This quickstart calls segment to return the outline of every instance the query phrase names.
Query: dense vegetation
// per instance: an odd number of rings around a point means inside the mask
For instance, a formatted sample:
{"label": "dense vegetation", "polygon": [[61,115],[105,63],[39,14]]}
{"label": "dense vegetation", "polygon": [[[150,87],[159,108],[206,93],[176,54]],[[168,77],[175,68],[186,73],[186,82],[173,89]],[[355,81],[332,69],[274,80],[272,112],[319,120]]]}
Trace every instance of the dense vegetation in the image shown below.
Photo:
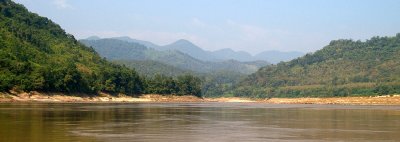
{"label": "dense vegetation", "polygon": [[[139,93],[156,93],[159,89],[152,79],[146,80],[146,78],[140,77],[137,72],[124,66],[111,63],[102,58],[96,53],[94,49],[87,47],[76,40],[72,35],[68,34],[58,25],[48,19],[29,12],[26,8],[9,0],[0,0],[0,86],[0,91],[18,90],[31,91],[31,90],[57,92],[75,93],[78,92],[94,94],[100,91],[112,93],[141,94]],[[200,94],[199,90],[190,88],[199,88],[200,85],[197,78],[190,75],[187,75],[173,79],[178,85],[174,93],[181,94],[191,94],[196,95]]]}
{"label": "dense vegetation", "polygon": [[151,78],[148,79],[146,84],[148,85],[146,87],[147,89],[145,93],[150,94],[154,94],[152,93],[159,94],[164,94],[185,95],[193,95],[198,97],[202,97],[201,90],[201,80],[197,77],[187,74],[183,75],[181,75],[176,78],[170,77],[163,75],[156,75]]}
{"label": "dense vegetation", "polygon": [[238,82],[247,76],[247,75],[235,72],[225,71],[218,71],[220,72],[216,72],[204,74],[200,74],[199,76],[202,80],[202,96],[207,97],[232,97],[232,94],[225,94],[223,93],[231,90],[235,87],[234,84],[240,83]]}
{"label": "dense vegetation", "polygon": [[116,61],[111,61],[114,63],[124,65],[127,67],[131,68],[136,70],[140,75],[148,77],[152,77],[156,75],[163,75],[165,76],[176,77],[180,75],[187,74],[199,74],[192,71],[182,69],[169,65],[157,61],[149,60],[114,60]]}
{"label": "dense vegetation", "polygon": [[262,68],[257,72],[251,75],[244,80],[230,93],[236,96],[267,97],[283,97],[326,96],[375,95],[400,93],[400,33],[393,37],[374,37],[364,42],[349,40],[337,40],[333,41],[327,46],[320,50],[289,62],[282,62],[276,65]]}

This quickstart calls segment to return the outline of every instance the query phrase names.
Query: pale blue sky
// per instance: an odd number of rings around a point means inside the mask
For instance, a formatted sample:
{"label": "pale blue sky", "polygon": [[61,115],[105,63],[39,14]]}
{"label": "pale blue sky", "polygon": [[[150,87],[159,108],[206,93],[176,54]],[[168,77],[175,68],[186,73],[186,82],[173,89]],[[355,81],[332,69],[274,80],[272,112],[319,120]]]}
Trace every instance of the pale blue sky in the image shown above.
{"label": "pale blue sky", "polygon": [[242,50],[252,53],[256,53],[267,50],[294,51],[310,52],[320,49],[332,40],[345,38],[358,39],[364,40],[373,36],[393,36],[400,31],[400,0],[13,0],[26,6],[29,10],[51,19],[62,26],[67,32],[72,34],[79,39],[94,35],[102,37],[129,36],[133,38],[150,41],[162,45],[167,44],[179,39],[187,39],[207,50],[215,50],[225,48],[231,48],[237,51]]}

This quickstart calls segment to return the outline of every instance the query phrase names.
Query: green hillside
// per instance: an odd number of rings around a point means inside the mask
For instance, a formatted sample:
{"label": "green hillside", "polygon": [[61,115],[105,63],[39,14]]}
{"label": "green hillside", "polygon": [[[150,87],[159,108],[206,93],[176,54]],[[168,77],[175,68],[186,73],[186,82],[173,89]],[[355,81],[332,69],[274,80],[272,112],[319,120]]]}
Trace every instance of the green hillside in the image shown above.
{"label": "green hillside", "polygon": [[173,77],[176,77],[180,75],[185,74],[192,73],[193,75],[192,71],[185,70],[168,65],[160,62],[149,60],[117,60],[112,62],[115,62],[113,63],[122,64],[126,66],[126,67],[133,68],[141,75],[145,76],[150,77],[157,75],[161,75]]}
{"label": "green hillside", "polygon": [[136,71],[123,66],[110,63],[99,56],[94,49],[87,47],[76,40],[72,35],[68,34],[58,25],[48,19],[29,12],[24,6],[15,3],[9,0],[0,0],[0,92],[5,92],[10,90],[21,91],[36,91],[95,94],[100,91],[112,93],[138,94],[143,93],[163,93],[185,95],[200,95],[200,83],[199,79],[190,75],[183,75],[176,78],[165,78],[164,81],[175,83],[175,88],[166,92],[160,91],[170,84],[161,84],[152,80],[152,78],[147,79],[139,76]]}
{"label": "green hillside", "polygon": [[111,60],[125,60],[123,59],[132,60],[145,60],[146,58],[145,53],[147,49],[148,48],[140,44],[135,43],[123,42],[120,41],[115,39],[99,39],[97,40],[81,40],[79,41],[86,45],[95,49],[99,54],[101,56]]}
{"label": "green hillside", "polygon": [[265,97],[289,97],[312,96],[328,96],[373,95],[400,93],[400,33],[393,37],[374,37],[364,42],[348,40],[337,40],[333,41],[327,46],[313,54],[309,54],[294,60],[267,67],[262,68],[257,72],[251,75],[241,82],[232,93],[238,96]]}
{"label": "green hillside", "polygon": [[116,65],[109,63],[101,58],[94,50],[79,43],[72,35],[68,34],[58,25],[48,19],[29,12],[28,10],[21,5],[15,3],[8,0],[4,0],[0,2],[0,54],[1,58],[0,63],[0,91],[7,91],[11,89],[24,90],[28,91],[33,90],[67,92],[79,92],[94,93],[100,91],[134,93],[139,93],[143,90],[142,83],[135,71]]}

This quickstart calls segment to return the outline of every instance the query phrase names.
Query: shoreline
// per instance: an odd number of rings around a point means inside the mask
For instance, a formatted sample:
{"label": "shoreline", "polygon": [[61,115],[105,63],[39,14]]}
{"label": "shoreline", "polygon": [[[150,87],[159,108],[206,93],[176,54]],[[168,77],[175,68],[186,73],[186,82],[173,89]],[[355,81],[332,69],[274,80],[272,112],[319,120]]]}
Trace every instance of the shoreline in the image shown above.
{"label": "shoreline", "polygon": [[29,93],[22,92],[24,93],[0,93],[0,103],[16,103],[27,102],[50,103],[174,103],[197,102],[199,103],[204,102],[222,102],[245,103],[254,103],[277,104],[328,104],[351,105],[400,105],[400,95],[393,95],[370,97],[352,97],[318,98],[281,98],[259,99],[244,98],[232,97],[210,98],[200,98],[193,96],[181,96],[169,95],[147,94],[136,97],[127,96],[122,94],[115,96],[105,93],[101,93],[97,96],[91,96],[83,94],[76,94],[80,96],[72,96],[61,93],[41,93],[33,91]]}

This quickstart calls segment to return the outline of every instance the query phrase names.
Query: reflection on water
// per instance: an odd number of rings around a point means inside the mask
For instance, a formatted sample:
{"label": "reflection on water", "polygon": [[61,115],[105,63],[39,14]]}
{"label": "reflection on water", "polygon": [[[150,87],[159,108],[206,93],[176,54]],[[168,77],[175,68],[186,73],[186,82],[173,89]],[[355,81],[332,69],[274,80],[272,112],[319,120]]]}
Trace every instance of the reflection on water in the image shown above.
{"label": "reflection on water", "polygon": [[146,141],[159,142],[172,141],[176,142],[197,141],[306,141],[400,141],[400,106],[352,106],[330,105],[279,105],[248,103],[179,103],[173,104],[169,103],[107,104],[46,104],[34,103],[18,104],[2,103],[0,107],[0,142],[10,142],[35,141],[39,142],[56,141],[79,141],[83,142],[104,141]]}

